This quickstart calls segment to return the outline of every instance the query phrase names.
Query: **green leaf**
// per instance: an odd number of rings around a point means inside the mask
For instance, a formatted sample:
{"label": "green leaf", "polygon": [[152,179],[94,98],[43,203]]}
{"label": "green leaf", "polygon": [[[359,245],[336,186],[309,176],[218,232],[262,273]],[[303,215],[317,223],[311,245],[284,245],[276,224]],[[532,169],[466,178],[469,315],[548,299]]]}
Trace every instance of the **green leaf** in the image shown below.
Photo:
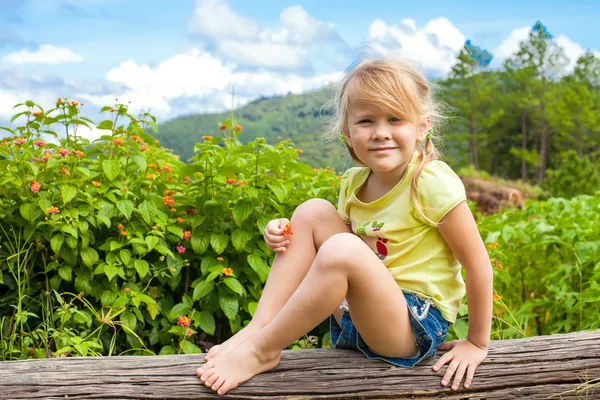
{"label": "green leaf", "polygon": [[82,259],[84,263],[88,268],[92,268],[94,264],[98,262],[99,258],[98,254],[96,250],[90,247],[89,247],[82,249],[80,253]]}
{"label": "green leaf", "polygon": [[88,177],[89,179],[92,176],[90,170],[84,167],[76,167],[75,169],[80,172],[84,175]]}
{"label": "green leaf", "polygon": [[35,211],[36,207],[32,204],[28,203],[24,203],[20,205],[19,210],[22,217],[26,220],[32,222],[35,218]]}
{"label": "green leaf", "polygon": [[132,312],[128,311],[124,311],[120,316],[120,321],[132,331],[134,331],[136,327],[137,323],[137,320],[135,316]]}
{"label": "green leaf", "polygon": [[192,234],[191,240],[191,245],[194,252],[199,255],[205,252],[208,247],[210,243],[210,235],[206,233],[202,232],[202,234],[199,230],[195,230]]}
{"label": "green leaf", "polygon": [[167,230],[172,233],[179,237],[181,239],[183,239],[183,230],[180,228],[179,227],[170,225],[170,226],[167,227]]}
{"label": "green leaf", "polygon": [[61,228],[62,231],[71,235],[75,238],[79,238],[78,237],[77,229],[74,227],[70,225],[64,224]]}
{"label": "green leaf", "polygon": [[111,224],[110,218],[109,218],[104,215],[96,215],[97,220],[103,223],[108,227],[106,228],[110,228]]}
{"label": "green leaf", "polygon": [[253,317],[257,307],[257,302],[249,302],[248,305],[248,310],[251,316]]}
{"label": "green leaf", "polygon": [[131,215],[134,208],[134,203],[130,200],[120,200],[116,202],[117,209],[118,208],[128,220],[131,218]]}
{"label": "green leaf", "polygon": [[193,300],[196,301],[201,299],[207,295],[213,290],[214,286],[213,282],[211,281],[201,281],[194,289],[193,296]]}
{"label": "green leaf", "polygon": [[201,349],[196,345],[187,340],[184,340],[181,345],[184,354],[198,354],[202,353],[202,349]]}
{"label": "green leaf", "polygon": [[147,236],[145,239],[149,251],[155,248],[159,241],[158,237],[154,236]]}
{"label": "green leaf", "polygon": [[227,246],[229,241],[229,237],[228,235],[213,233],[211,236],[210,240],[211,246],[216,253],[216,254],[220,254],[224,251]]}
{"label": "green leaf", "polygon": [[214,335],[216,327],[216,323],[212,314],[206,311],[202,311],[195,314],[194,317],[195,325],[201,329],[205,332],[210,335]]}
{"label": "green leaf", "polygon": [[102,292],[101,299],[101,304],[105,306],[110,306],[113,304],[117,297],[117,293],[112,291],[107,291]]}
{"label": "green leaf", "polygon": [[171,319],[176,319],[180,317],[181,316],[185,315],[190,311],[190,307],[187,305],[182,303],[178,303],[180,304],[177,304],[170,310],[168,318]]}
{"label": "green leaf", "polygon": [[132,159],[139,167],[142,172],[145,172],[147,168],[147,163],[144,157],[140,156],[133,156]]}
{"label": "green leaf", "polygon": [[109,264],[106,264],[104,267],[104,272],[110,281],[119,273],[119,269],[117,266]]}
{"label": "green leaf", "polygon": [[154,320],[158,314],[159,312],[158,304],[154,303],[156,304],[147,304],[147,309],[150,315],[152,320]]}
{"label": "green leaf", "polygon": [[253,270],[258,274],[262,282],[265,282],[268,276],[269,268],[266,262],[263,258],[259,256],[251,253],[248,257],[248,262]]}
{"label": "green leaf", "polygon": [[238,297],[234,294],[226,291],[222,291],[219,296],[219,305],[229,320],[234,319],[237,314],[239,309]]}
{"label": "green leaf", "polygon": [[267,184],[267,185],[276,196],[279,202],[282,203],[286,199],[287,195],[287,191],[285,187],[281,182],[277,181],[272,181],[272,182]]}
{"label": "green leaf", "polygon": [[81,275],[79,275],[75,277],[75,287],[78,293],[79,292],[83,292],[86,294],[92,293],[93,289],[92,285],[89,280],[85,277]]}
{"label": "green leaf", "polygon": [[140,213],[141,213],[144,220],[148,225],[152,225],[157,212],[157,208],[155,204],[153,202],[146,200],[145,200],[138,206]]}
{"label": "green leaf", "polygon": [[234,220],[238,226],[241,226],[242,222],[251,215],[254,209],[254,202],[248,199],[242,199],[236,203],[233,209],[233,214]]}
{"label": "green leaf", "polygon": [[124,265],[129,265],[130,259],[131,261],[131,251],[127,249],[122,249],[121,251],[120,249],[119,255]]}
{"label": "green leaf", "polygon": [[177,354],[177,350],[175,347],[168,345],[163,347],[162,347],[159,353],[159,355],[172,355]]}
{"label": "green leaf", "polygon": [[235,249],[239,251],[243,250],[246,245],[252,238],[252,233],[245,231],[239,230],[235,230],[234,232],[233,230],[231,237],[232,243]]}
{"label": "green leaf", "polygon": [[93,321],[89,311],[85,310],[76,310],[75,313],[74,319],[76,322],[84,324],[88,326],[88,328],[90,327]]}
{"label": "green leaf", "polygon": [[64,266],[58,269],[58,274],[63,280],[67,281],[71,281],[72,279],[72,268],[69,266]]}
{"label": "green leaf", "polygon": [[174,258],[174,255],[171,250],[170,250],[166,247],[163,245],[158,245],[156,246],[155,247],[156,252],[157,251],[161,254],[167,256],[167,255]]}
{"label": "green leaf", "polygon": [[112,130],[113,128],[113,122],[110,120],[105,120],[101,122],[97,125],[97,129]]}
{"label": "green leaf", "polygon": [[134,260],[134,266],[140,277],[140,278],[144,278],[149,272],[149,265],[147,261],[139,259]]}
{"label": "green leaf", "polygon": [[158,126],[154,119],[153,121],[152,119],[146,121],[150,127],[151,127],[155,134],[159,133],[158,132]]}
{"label": "green leaf", "polygon": [[225,278],[224,282],[228,287],[236,293],[240,295],[243,295],[245,291],[244,287],[242,285],[237,279],[229,277],[231,278]]}
{"label": "green leaf", "polygon": [[63,185],[61,188],[62,197],[63,201],[63,204],[66,204],[74,198],[77,194],[77,189],[74,187],[70,185]]}
{"label": "green leaf", "polygon": [[115,160],[104,160],[102,163],[103,170],[107,178],[111,181],[112,181],[118,177],[119,173],[120,165],[119,161]]}

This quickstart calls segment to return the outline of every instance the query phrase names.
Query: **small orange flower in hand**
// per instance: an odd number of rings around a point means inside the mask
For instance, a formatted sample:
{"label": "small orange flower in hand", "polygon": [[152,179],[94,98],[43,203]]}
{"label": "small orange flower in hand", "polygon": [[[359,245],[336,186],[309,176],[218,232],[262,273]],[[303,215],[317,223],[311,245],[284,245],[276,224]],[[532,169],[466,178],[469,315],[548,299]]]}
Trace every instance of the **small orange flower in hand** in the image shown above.
{"label": "small orange flower in hand", "polygon": [[292,230],[291,229],[291,223],[289,223],[284,227],[283,231],[283,235],[286,236],[292,236],[293,234]]}
{"label": "small orange flower in hand", "polygon": [[496,302],[502,300],[502,296],[498,295],[499,294],[494,294],[493,297],[493,301]]}

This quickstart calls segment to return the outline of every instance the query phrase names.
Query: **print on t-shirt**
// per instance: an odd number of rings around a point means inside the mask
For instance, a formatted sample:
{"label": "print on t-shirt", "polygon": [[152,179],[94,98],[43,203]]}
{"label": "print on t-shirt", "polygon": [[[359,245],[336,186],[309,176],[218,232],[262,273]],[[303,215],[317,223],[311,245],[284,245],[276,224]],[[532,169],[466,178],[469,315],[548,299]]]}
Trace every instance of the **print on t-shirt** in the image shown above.
{"label": "print on t-shirt", "polygon": [[351,218],[351,225],[356,235],[358,235],[374,252],[382,261],[388,256],[388,250],[385,244],[389,241],[387,240],[389,239],[378,236],[376,237],[377,241],[373,236],[367,236],[367,229],[370,228],[372,233],[379,232],[383,227],[385,222],[368,222],[359,228],[355,228],[355,222]]}

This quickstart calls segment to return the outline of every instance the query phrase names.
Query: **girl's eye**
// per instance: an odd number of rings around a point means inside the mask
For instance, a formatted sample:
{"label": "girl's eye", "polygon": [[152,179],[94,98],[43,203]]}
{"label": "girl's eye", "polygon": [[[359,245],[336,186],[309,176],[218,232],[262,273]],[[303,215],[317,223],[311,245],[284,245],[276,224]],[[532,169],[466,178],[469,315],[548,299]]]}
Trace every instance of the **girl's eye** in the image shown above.
{"label": "girl's eye", "polygon": [[372,121],[368,119],[363,119],[358,122],[359,124],[364,123],[368,123]]}
{"label": "girl's eye", "polygon": [[398,122],[401,121],[399,118],[395,117],[391,117],[390,120],[390,121],[394,122]]}

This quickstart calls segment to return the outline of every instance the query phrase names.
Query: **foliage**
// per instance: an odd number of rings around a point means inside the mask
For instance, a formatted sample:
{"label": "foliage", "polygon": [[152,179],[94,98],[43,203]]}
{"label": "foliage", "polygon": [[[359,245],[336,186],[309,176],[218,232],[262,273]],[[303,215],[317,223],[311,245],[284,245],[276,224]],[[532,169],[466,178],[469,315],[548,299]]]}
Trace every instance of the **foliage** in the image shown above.
{"label": "foliage", "polygon": [[[26,118],[26,123],[9,132],[14,135],[2,142],[0,149],[0,233],[3,237],[0,252],[0,359],[68,355],[147,353],[199,352],[207,340],[220,341],[227,332],[236,332],[252,317],[273,257],[262,241],[262,230],[269,219],[291,214],[297,205],[313,196],[333,200],[337,194],[338,176],[331,170],[316,170],[297,160],[299,152],[288,139],[272,146],[260,138],[243,146],[237,139],[242,129],[231,116],[219,126],[226,138],[205,136],[194,147],[193,163],[184,165],[146,133],[144,126],[155,125],[152,117],[137,118],[129,114],[124,104],[102,109],[112,117],[97,125],[107,133],[92,143],[77,135],[77,126],[93,123],[80,115],[80,103],[59,99],[56,108],[46,111],[32,102],[23,103],[17,117]],[[52,127],[64,125],[67,137],[56,140]],[[51,141],[42,140],[42,135],[51,135]]]}
{"label": "foliage", "polygon": [[[600,221],[600,195],[595,197],[582,195],[570,199],[552,198],[547,201],[529,201],[525,210],[508,209],[500,214],[483,217],[479,223],[479,229],[488,247],[494,272],[495,305],[492,338],[496,339],[570,332],[600,327],[600,242],[598,232]],[[452,329],[455,337],[466,337],[467,307],[461,307],[461,318]]]}
{"label": "foliage", "polygon": [[594,195],[595,193],[600,191],[600,164],[592,162],[588,156],[580,156],[573,150],[569,150],[561,157],[563,161],[562,165],[557,170],[549,170],[547,179],[544,186],[553,196],[569,198],[582,194]]}
{"label": "foliage", "polygon": [[[273,144],[290,138],[303,152],[300,156],[300,160],[314,167],[334,167],[340,170],[351,165],[349,158],[339,143],[327,143],[323,138],[324,129],[332,113],[332,108],[327,104],[333,97],[333,90],[326,88],[321,90],[299,95],[289,95],[281,97],[261,98],[239,108],[235,112],[239,121],[244,127],[244,135],[239,139],[246,143],[261,137],[266,139],[267,143]],[[157,136],[163,145],[174,150],[185,162],[194,155],[192,151],[196,138],[213,131],[228,115],[227,111],[222,113],[194,115],[177,118],[161,124],[161,130]]]}

